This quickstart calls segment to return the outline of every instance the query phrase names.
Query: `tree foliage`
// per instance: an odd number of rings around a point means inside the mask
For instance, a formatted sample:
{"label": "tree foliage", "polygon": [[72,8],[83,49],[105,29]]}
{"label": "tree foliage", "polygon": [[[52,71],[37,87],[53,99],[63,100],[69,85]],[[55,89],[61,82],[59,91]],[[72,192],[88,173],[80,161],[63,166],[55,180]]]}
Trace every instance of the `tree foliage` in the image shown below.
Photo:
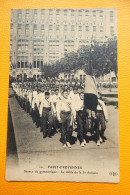
{"label": "tree foliage", "polygon": [[97,42],[95,44],[93,47],[93,52],[92,50],[90,54],[90,46],[84,46],[82,47],[76,52],[65,53],[65,54],[64,58],[61,58],[60,61],[57,61],[53,64],[45,64],[42,71],[43,71],[44,75],[45,78],[52,77],[56,77],[60,74],[58,73],[71,73],[72,70],[73,72],[79,69],[86,70],[90,62],[94,70],[96,76],[98,76],[106,74],[110,72],[110,71],[114,71],[117,77],[117,40],[112,40],[102,45]]}

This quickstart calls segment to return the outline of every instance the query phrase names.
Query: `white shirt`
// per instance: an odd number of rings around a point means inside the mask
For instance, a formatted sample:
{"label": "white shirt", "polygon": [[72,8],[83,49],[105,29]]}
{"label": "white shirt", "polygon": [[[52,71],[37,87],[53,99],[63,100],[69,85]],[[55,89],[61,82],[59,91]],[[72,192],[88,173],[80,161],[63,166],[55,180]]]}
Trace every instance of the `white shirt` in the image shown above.
{"label": "white shirt", "polygon": [[84,92],[88,94],[93,94],[97,95],[98,94],[97,89],[96,82],[94,77],[90,75],[86,75],[85,82],[85,87]]}
{"label": "white shirt", "polygon": [[33,97],[32,103],[32,107],[34,110],[36,101],[37,95],[37,91],[33,91],[33,93],[32,97]]}
{"label": "white shirt", "polygon": [[45,94],[42,92],[38,94],[39,98],[39,104],[40,102],[41,104],[44,99],[45,98]]}
{"label": "white shirt", "polygon": [[55,113],[55,108],[53,102],[52,103],[51,98],[47,99],[45,97],[41,103],[40,108],[40,112],[39,110],[40,114],[44,108],[52,108],[52,112]]}
{"label": "white shirt", "polygon": [[79,99],[78,104],[77,105],[73,107],[73,111],[74,119],[76,119],[76,111],[83,110],[84,106],[84,100]]}
{"label": "white shirt", "polygon": [[42,102],[42,107],[45,108],[43,107],[48,108],[50,108],[52,103],[51,99],[49,98],[50,99],[46,99],[44,98]]}
{"label": "white shirt", "polygon": [[60,120],[60,115],[61,111],[63,111],[68,112],[72,110],[72,106],[70,100],[69,99],[65,99],[64,97],[58,101],[56,107],[57,115],[57,119]]}
{"label": "white shirt", "polygon": [[32,91],[30,89],[28,92],[28,98],[31,105],[32,102]]}
{"label": "white shirt", "polygon": [[98,103],[97,107],[97,110],[103,110],[105,118],[105,120],[108,120],[108,115],[106,107],[103,101],[99,99],[98,100],[99,105]]}
{"label": "white shirt", "polygon": [[73,110],[77,110],[77,106],[78,106],[80,99],[79,94],[73,94],[71,97],[71,102]]}
{"label": "white shirt", "polygon": [[50,95],[50,101],[53,102],[54,102],[54,99],[55,95]]}

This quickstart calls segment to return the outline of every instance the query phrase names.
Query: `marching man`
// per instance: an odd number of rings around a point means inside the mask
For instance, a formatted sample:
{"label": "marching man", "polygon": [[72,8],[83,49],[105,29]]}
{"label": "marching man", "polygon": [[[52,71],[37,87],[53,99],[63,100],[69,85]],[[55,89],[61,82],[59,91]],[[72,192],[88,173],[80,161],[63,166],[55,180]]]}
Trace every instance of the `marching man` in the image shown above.
{"label": "marching man", "polygon": [[84,111],[84,94],[82,91],[79,95],[80,98],[77,105],[75,107],[74,118],[77,122],[77,127],[79,139],[81,146],[81,147],[85,147],[83,146],[86,145],[86,134],[87,132],[86,129],[87,131],[86,126],[87,124],[86,115]]}
{"label": "marching man", "polygon": [[46,136],[51,137],[51,132],[53,124],[53,118],[52,114],[54,109],[55,109],[50,99],[50,94],[49,92],[45,92],[45,97],[42,102],[41,109],[42,107],[42,126],[43,134],[43,138],[44,138],[48,137]]}
{"label": "marching man", "polygon": [[67,145],[70,149],[71,148],[70,139],[71,139],[72,131],[72,111],[70,99],[68,98],[68,94],[67,90],[63,90],[63,95],[62,99],[60,99],[57,103],[56,107],[57,113],[57,118],[58,120],[61,124],[61,137],[63,144],[63,146],[65,149]]}

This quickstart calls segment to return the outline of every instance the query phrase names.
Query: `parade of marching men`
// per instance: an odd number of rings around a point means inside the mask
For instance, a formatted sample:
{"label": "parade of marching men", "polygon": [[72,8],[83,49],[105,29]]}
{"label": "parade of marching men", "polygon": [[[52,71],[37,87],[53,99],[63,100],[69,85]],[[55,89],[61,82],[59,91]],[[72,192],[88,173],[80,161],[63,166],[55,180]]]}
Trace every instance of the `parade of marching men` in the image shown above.
{"label": "parade of marching men", "polygon": [[[93,136],[93,140],[98,146],[107,140],[104,134],[106,129],[106,125],[108,121],[108,116],[106,107],[102,99],[100,91],[95,79],[94,75],[86,75],[84,80],[80,84],[80,85],[69,83],[62,82],[62,84],[55,84],[58,82],[44,81],[40,82],[36,81],[30,82],[29,81],[23,82],[13,82],[12,87],[16,98],[21,108],[25,110],[30,116],[35,124],[37,128],[39,128],[44,140],[47,137],[52,138],[55,134],[60,133],[60,141],[64,148],[71,148],[74,143],[75,145],[78,139],[81,147],[85,147],[89,142],[89,135]],[[77,137],[73,137],[73,132],[77,132]]]}
{"label": "parade of marching men", "polygon": [[[102,81],[105,77],[108,84],[107,90],[111,90],[111,86],[115,84],[117,89],[117,80],[118,76],[117,65],[117,23],[116,10],[112,8],[107,9],[32,9],[22,10],[24,9],[14,10],[11,11],[11,38],[10,45],[11,49],[10,56],[10,78],[14,79],[11,85],[16,98],[19,104],[31,117],[37,128],[39,128],[44,140],[48,137],[51,138],[56,134],[60,134],[60,141],[65,149],[66,147],[71,148],[78,139],[82,148],[90,141],[89,139],[90,135],[99,147],[101,143],[106,142],[105,132],[108,120],[108,116],[106,107],[102,97],[101,91],[105,87]],[[73,136],[74,132],[77,132],[77,137]],[[112,72],[114,75],[110,76]]]}

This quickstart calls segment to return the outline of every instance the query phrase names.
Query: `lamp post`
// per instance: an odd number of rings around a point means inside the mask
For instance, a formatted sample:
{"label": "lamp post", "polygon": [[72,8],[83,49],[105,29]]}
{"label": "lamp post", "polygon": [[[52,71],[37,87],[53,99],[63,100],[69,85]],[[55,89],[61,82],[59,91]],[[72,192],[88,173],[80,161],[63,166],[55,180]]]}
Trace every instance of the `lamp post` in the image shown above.
{"label": "lamp post", "polygon": [[91,60],[92,56],[92,52],[94,51],[93,47],[94,43],[93,39],[93,35],[92,34],[91,43],[89,54],[89,60],[88,69],[88,73],[89,75],[93,75],[93,71],[92,62],[92,58]]}

